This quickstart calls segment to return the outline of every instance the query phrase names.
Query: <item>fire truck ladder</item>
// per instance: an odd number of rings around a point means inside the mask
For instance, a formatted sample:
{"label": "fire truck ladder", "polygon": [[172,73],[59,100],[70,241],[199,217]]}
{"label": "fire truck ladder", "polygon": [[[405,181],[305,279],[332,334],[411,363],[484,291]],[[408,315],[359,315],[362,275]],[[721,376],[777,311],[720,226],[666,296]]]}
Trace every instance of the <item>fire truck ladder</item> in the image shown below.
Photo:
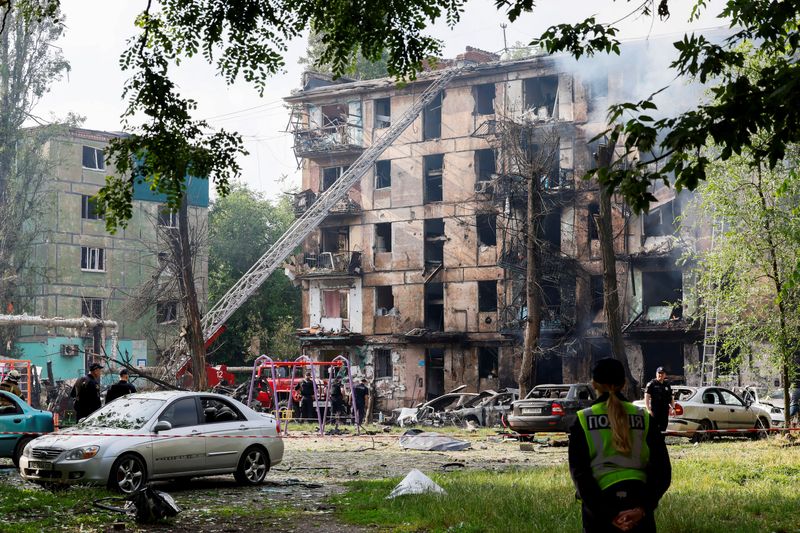
{"label": "fire truck ladder", "polygon": [[[715,292],[712,296],[712,292],[719,286],[721,279],[714,280],[708,279],[707,284],[706,296],[711,299],[706,307],[706,312],[703,345],[703,353],[701,367],[701,386],[715,385],[717,374],[718,328],[718,309],[719,299]],[[722,230],[722,221],[713,219],[712,224],[711,245],[710,250],[714,249],[717,233]]]}
{"label": "fire truck ladder", "polygon": [[[208,340],[218,331],[235,311],[253,294],[292,251],[325,219],[329,212],[372,167],[380,156],[403,132],[435,97],[466,66],[460,65],[446,70],[427,87],[411,107],[381,136],[367,149],[358,158],[334,184],[321,194],[308,210],[300,216],[255,264],[251,267],[203,317],[202,322],[204,339]],[[180,348],[176,350],[177,360],[164,364],[165,376],[171,375],[187,361],[185,341]]]}

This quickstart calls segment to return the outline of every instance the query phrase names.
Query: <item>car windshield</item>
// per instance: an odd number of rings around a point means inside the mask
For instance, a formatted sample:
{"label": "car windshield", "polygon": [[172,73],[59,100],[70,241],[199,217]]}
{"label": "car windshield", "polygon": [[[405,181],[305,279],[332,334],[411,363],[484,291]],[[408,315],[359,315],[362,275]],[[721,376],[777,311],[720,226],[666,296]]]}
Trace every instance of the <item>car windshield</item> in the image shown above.
{"label": "car windshield", "polygon": [[165,400],[146,398],[139,398],[123,397],[96,411],[77,425],[81,427],[92,427],[126,429],[141,429],[164,404]]}

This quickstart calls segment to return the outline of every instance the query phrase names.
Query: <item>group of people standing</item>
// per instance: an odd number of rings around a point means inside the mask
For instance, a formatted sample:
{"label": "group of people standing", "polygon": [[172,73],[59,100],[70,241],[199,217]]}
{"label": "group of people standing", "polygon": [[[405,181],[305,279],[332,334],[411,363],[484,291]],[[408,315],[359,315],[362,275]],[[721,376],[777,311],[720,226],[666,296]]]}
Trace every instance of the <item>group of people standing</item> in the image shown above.
{"label": "group of people standing", "polygon": [[[302,420],[316,420],[317,416],[315,405],[317,387],[310,372],[307,372],[304,379],[294,387],[300,394],[300,408]],[[338,417],[347,414],[345,391],[340,377],[334,377],[329,387],[330,393],[331,415],[338,419]],[[369,395],[369,388],[367,379],[363,379],[352,388],[354,413],[358,425],[362,425],[366,414],[366,402]]]}
{"label": "group of people standing", "polygon": [[[74,399],[73,403],[77,421],[87,417],[101,407],[101,388],[100,381],[104,367],[98,363],[92,363],[89,367],[89,372],[84,376],[78,379],[73,387],[71,395]],[[136,388],[129,380],[129,371],[124,368],[119,371],[119,381],[113,385],[107,390],[105,400],[106,404],[122,396],[136,392]]]}

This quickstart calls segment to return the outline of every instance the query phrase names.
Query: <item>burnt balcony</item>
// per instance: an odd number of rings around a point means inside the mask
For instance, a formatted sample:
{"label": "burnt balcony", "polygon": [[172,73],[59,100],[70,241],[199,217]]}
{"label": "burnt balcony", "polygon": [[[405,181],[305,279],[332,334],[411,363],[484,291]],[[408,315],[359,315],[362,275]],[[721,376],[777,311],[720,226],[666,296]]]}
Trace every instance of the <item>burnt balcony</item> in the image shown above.
{"label": "burnt balcony", "polygon": [[334,155],[341,156],[358,156],[364,149],[362,142],[363,134],[360,126],[345,123],[326,127],[299,129],[294,130],[294,151],[297,158],[311,158]]}
{"label": "burnt balcony", "polygon": [[[329,217],[340,216],[346,216],[360,214],[362,211],[362,206],[348,197],[345,197],[332,206],[328,214]],[[295,194],[293,204],[295,216],[299,217],[305,213],[314,203],[319,196],[318,194],[311,190],[305,190],[305,191]]]}
{"label": "burnt balcony", "polygon": [[353,251],[339,251],[335,252],[304,253],[297,256],[292,268],[295,276],[307,279],[325,277],[354,277],[361,276],[362,272],[361,261],[362,257],[361,252]]}

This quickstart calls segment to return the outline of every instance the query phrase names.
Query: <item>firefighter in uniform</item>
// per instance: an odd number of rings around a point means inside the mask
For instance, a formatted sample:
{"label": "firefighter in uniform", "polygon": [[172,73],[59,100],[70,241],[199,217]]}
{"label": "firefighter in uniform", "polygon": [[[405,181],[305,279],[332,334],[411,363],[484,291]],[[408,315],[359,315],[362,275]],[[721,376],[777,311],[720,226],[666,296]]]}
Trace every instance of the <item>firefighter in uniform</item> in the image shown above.
{"label": "firefighter in uniform", "polygon": [[582,507],[583,529],[585,533],[628,532],[656,532],[654,513],[659,501],[671,483],[671,465],[662,434],[658,430],[647,411],[626,401],[620,392],[626,382],[622,363],[613,359],[602,359],[596,364],[592,373],[593,385],[600,395],[592,406],[579,412],[575,423],[570,430],[569,443],[569,467]]}

